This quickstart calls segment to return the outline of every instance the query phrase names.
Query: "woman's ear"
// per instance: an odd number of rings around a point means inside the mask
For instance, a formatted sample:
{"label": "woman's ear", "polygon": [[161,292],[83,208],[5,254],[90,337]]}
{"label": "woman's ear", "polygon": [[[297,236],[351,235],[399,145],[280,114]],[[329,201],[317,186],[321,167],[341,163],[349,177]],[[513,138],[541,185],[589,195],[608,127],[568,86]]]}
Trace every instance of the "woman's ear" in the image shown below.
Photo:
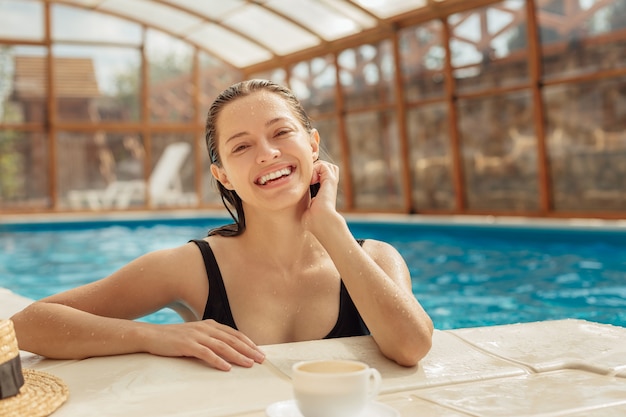
{"label": "woman's ear", "polygon": [[312,129],[310,136],[311,136],[311,145],[313,153],[313,160],[315,161],[319,159],[319,150],[320,138],[319,133],[316,129]]}
{"label": "woman's ear", "polygon": [[231,183],[230,183],[226,174],[226,173],[222,167],[220,167],[216,164],[211,164],[210,169],[211,169],[211,173],[215,179],[221,183],[226,189],[233,190],[234,188]]}

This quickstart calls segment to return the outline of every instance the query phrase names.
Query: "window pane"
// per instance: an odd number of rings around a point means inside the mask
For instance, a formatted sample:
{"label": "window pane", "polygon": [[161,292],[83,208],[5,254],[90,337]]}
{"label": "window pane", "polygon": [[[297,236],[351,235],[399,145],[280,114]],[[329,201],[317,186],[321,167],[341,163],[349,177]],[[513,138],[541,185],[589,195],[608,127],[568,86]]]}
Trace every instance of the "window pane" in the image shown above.
{"label": "window pane", "polygon": [[171,134],[153,135],[152,140],[152,153],[151,170],[148,187],[151,201],[151,207],[191,207],[198,205],[198,197],[195,191],[195,175],[196,163],[194,143],[195,135],[175,133]]}
{"label": "window pane", "polygon": [[553,0],[542,3],[538,15],[538,21],[542,46],[544,74],[548,79],[563,76],[573,76],[626,66],[626,37],[617,33],[626,30],[626,0],[610,0],[600,3],[593,1],[567,2]]}
{"label": "window pane", "polygon": [[85,133],[61,132],[58,138],[59,148],[64,152],[57,152],[58,179],[60,195],[70,207],[78,209],[88,208],[93,210],[108,209],[124,209],[132,207],[143,207],[146,203],[146,194],[150,193],[151,207],[191,207],[197,204],[194,181],[195,161],[192,135],[170,134],[152,136],[152,145],[149,178],[148,182],[144,181],[145,146],[140,135],[131,133],[107,133],[103,132]]}
{"label": "window pane", "polygon": [[450,121],[446,104],[436,104],[408,110],[407,115],[408,132],[410,152],[410,168],[412,173],[413,191],[413,204],[417,210],[450,209],[455,209],[455,194],[452,170],[449,130]]}
{"label": "window pane", "polygon": [[338,56],[338,64],[340,68],[340,79],[346,107],[350,109],[360,109],[387,103],[393,103],[395,99],[394,81],[395,66],[393,56],[392,45],[390,41],[384,41],[374,45],[363,45],[359,47],[345,50]]}
{"label": "window pane", "polygon": [[265,79],[270,80],[278,84],[286,86],[287,84],[287,74],[285,70],[281,68],[271,70],[262,72],[254,74],[251,78]]}
{"label": "window pane", "polygon": [[[269,0],[266,5],[291,18],[311,31],[329,41],[356,34],[365,28],[359,22],[359,17],[363,16],[362,12],[352,6],[349,2],[339,5],[336,1],[330,4],[317,0]],[[350,10],[350,14],[344,15],[338,5]],[[366,22],[372,19],[365,14],[364,18]]]}
{"label": "window pane", "polygon": [[0,38],[22,39],[35,40],[42,40],[44,36],[43,2],[26,2],[22,0],[4,0],[0,2]]}
{"label": "window pane", "polygon": [[422,7],[426,6],[428,2],[427,0],[396,0],[386,1],[356,0],[355,2],[381,18],[386,18]]}
{"label": "window pane", "polygon": [[45,135],[38,133],[30,133],[11,130],[0,130],[0,209],[37,208],[50,207],[51,201],[48,194],[49,190],[48,172],[49,168],[47,139]]}
{"label": "window pane", "polygon": [[529,92],[521,92],[487,98],[464,100],[459,100],[459,130],[461,138],[468,207],[473,210],[497,210],[530,211],[539,209],[539,195],[536,150],[537,143],[532,121],[532,98]]}
{"label": "window pane", "polygon": [[46,52],[46,48],[36,47],[0,47],[0,120],[9,123],[30,123],[43,124],[47,117],[47,102],[48,88]]}
{"label": "window pane", "polygon": [[200,108],[198,114],[198,120],[204,123],[208,111],[213,101],[221,92],[232,84],[240,80],[242,76],[239,72],[227,66],[220,60],[204,53],[199,54],[200,60],[200,79],[201,91],[199,92]]}
{"label": "window pane", "polygon": [[399,32],[400,44],[400,52],[405,100],[410,101],[416,101],[434,97],[442,97],[445,93],[445,78],[443,73],[445,64],[445,49],[442,43],[442,25],[440,21],[431,21],[429,23],[404,29]]}
{"label": "window pane", "polygon": [[397,122],[394,112],[368,112],[348,115],[346,121],[351,153],[351,172],[353,181],[356,207],[366,209],[393,209],[402,207],[401,164],[403,159],[399,151]]}
{"label": "window pane", "polygon": [[622,77],[579,84],[548,86],[544,90],[546,104],[547,140],[553,188],[554,209],[561,211],[613,211],[626,209],[626,128],[626,77]]}
{"label": "window pane", "polygon": [[508,86],[528,82],[528,67],[525,2],[521,0],[511,0],[489,7],[485,7],[449,16],[448,22],[451,32],[451,39],[450,44],[452,65],[454,69],[453,74],[456,80],[456,86],[459,91],[466,92],[489,88]]}
{"label": "window pane", "polygon": [[345,208],[345,197],[343,189],[347,172],[344,168],[342,157],[342,152],[339,134],[339,129],[337,119],[333,117],[314,121],[314,127],[318,130],[320,137],[320,159],[329,161],[339,167],[340,176],[337,200],[337,208]]}
{"label": "window pane", "polygon": [[336,84],[336,69],[334,63],[333,55],[326,55],[328,56],[315,58],[309,61],[301,62],[294,66],[290,78],[290,84],[292,89],[304,106],[311,117],[315,118],[317,115],[327,113],[334,113],[336,106],[335,88]]}
{"label": "window pane", "polygon": [[279,16],[262,7],[252,3],[239,7],[236,13],[232,13],[224,17],[223,22],[225,26],[234,28],[239,32],[244,34],[253,39],[258,40],[260,44],[268,46],[271,49],[278,55],[284,55],[292,53],[318,45],[320,41],[318,37],[290,21]]}
{"label": "window pane", "polygon": [[144,166],[145,156],[143,139],[138,133],[96,132],[59,132],[57,138],[57,176],[60,206],[78,209],[88,209],[97,210],[118,208],[123,209],[135,205],[143,205],[145,192],[144,185]]}
{"label": "window pane", "polygon": [[137,46],[141,45],[142,35],[142,30],[139,24],[94,11],[60,5],[52,5],[52,38],[58,41],[66,41],[70,40],[124,43]]}
{"label": "window pane", "polygon": [[216,181],[212,174],[210,169],[211,163],[206,148],[204,134],[200,140],[202,152],[202,181],[201,185],[202,195],[202,202],[217,208],[223,208],[223,205]]}
{"label": "window pane", "polygon": [[97,123],[103,121],[139,121],[140,73],[141,57],[138,49],[112,47],[56,45],[53,49],[54,61],[55,87],[58,119],[64,121],[76,121]]}
{"label": "window pane", "polygon": [[192,42],[207,50],[215,53],[215,55],[227,61],[233,66],[244,67],[268,60],[272,58],[270,51],[258,45],[230,30],[220,25],[211,23],[204,23],[199,26],[198,29],[188,34],[187,39]]}
{"label": "window pane", "polygon": [[186,122],[196,120],[192,97],[195,86],[191,77],[193,54],[193,49],[190,45],[159,32],[150,30],[146,44],[149,63],[149,105],[151,120],[157,122]]}

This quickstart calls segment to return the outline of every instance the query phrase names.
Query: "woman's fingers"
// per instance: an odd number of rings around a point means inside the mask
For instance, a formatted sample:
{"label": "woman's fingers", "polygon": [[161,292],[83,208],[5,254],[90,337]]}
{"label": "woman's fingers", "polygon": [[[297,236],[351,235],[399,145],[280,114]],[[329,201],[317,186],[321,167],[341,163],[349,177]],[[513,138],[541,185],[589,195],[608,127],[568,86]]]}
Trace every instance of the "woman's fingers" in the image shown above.
{"label": "woman's fingers", "polygon": [[336,199],[338,180],[338,175],[339,169],[337,166],[324,161],[315,161],[311,182],[311,184],[318,183],[320,184],[320,188],[317,194],[317,199],[327,199],[333,206]]}
{"label": "woman's fingers", "polygon": [[194,357],[199,359],[203,361],[213,368],[224,371],[229,371],[232,367],[231,363],[223,358],[217,354],[210,348],[199,343],[196,347],[196,351],[184,356]]}
{"label": "woman's fingers", "polygon": [[209,322],[215,333],[210,335],[213,346],[213,351],[225,359],[231,358],[230,362],[241,364],[249,364],[250,367],[254,362],[262,363],[265,357],[263,353],[249,338],[242,333],[228,326],[210,320]]}
{"label": "woman's fingers", "polygon": [[302,221],[305,228],[315,235],[319,232],[324,230],[327,226],[329,218],[332,218],[337,215],[336,206],[337,193],[339,177],[339,167],[326,161],[316,161],[313,166],[312,183],[319,182],[320,186],[315,198],[312,199],[308,208],[303,214]]}
{"label": "woman's fingers", "polygon": [[250,367],[256,362],[261,363],[264,359],[264,355],[256,345],[246,336],[242,333],[228,326],[218,323],[213,320],[206,320],[201,323],[203,328],[199,337],[196,341],[202,347],[195,356],[205,361],[218,369],[226,370],[230,369],[230,364],[246,367]]}
{"label": "woman's fingers", "polygon": [[339,170],[338,166],[325,161],[318,160],[314,163],[311,184],[317,183],[321,183],[325,181],[338,179],[338,174]]}
{"label": "woman's fingers", "polygon": [[212,320],[161,326],[158,326],[167,332],[167,338],[160,332],[159,342],[154,345],[152,352],[164,356],[180,356],[195,357],[205,362],[212,367],[226,371],[230,370],[232,364],[244,367],[251,367],[255,362],[262,363],[265,357],[259,348],[247,337],[242,333],[228,326],[223,325]]}

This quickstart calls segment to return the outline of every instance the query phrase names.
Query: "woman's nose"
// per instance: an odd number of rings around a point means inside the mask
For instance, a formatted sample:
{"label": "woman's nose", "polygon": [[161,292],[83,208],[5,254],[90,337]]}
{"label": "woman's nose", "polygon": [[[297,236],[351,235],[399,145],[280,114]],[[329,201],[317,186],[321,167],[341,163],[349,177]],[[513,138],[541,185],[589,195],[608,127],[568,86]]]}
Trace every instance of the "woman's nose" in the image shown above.
{"label": "woman's nose", "polygon": [[264,163],[273,159],[278,158],[281,154],[280,150],[275,146],[268,142],[264,142],[260,147],[259,145],[259,151],[257,157],[257,163]]}

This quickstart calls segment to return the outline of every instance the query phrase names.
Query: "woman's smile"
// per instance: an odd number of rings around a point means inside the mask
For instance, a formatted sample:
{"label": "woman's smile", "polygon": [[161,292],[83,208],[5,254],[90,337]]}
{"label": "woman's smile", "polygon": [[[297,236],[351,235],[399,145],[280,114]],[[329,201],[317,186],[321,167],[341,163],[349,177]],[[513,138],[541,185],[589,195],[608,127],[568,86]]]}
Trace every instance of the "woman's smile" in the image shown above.
{"label": "woman's smile", "polygon": [[295,168],[293,166],[289,166],[271,172],[263,175],[254,182],[259,185],[263,186],[274,181],[291,175],[291,174]]}

